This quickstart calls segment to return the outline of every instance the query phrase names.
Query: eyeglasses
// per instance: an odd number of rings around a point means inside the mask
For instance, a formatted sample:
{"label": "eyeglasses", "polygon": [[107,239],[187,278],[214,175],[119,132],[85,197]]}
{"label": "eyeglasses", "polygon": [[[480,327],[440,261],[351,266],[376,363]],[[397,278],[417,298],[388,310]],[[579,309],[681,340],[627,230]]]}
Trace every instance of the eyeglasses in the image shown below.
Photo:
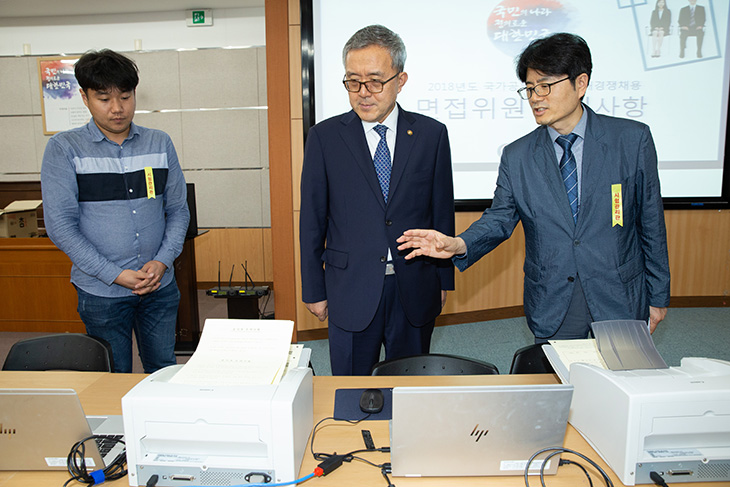
{"label": "eyeglasses", "polygon": [[397,73],[392,77],[387,80],[383,81],[379,80],[370,80],[363,82],[358,80],[348,79],[344,79],[343,83],[347,91],[350,92],[355,93],[360,91],[363,84],[369,92],[373,94],[381,93],[384,89],[384,85],[397,77],[401,73]]}
{"label": "eyeglasses", "polygon": [[527,100],[535,93],[539,96],[543,97],[548,96],[551,92],[551,87],[556,84],[566,80],[570,79],[570,77],[565,78],[551,83],[542,83],[538,84],[533,87],[524,87],[516,91],[522,99]]}

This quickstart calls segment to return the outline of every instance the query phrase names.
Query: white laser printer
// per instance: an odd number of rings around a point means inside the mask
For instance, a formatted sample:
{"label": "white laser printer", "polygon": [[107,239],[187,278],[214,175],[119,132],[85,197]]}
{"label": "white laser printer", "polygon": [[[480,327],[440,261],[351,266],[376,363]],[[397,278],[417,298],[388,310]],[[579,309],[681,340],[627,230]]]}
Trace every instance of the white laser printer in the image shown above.
{"label": "white laser printer", "polygon": [[683,358],[680,366],[663,369],[607,370],[583,363],[573,363],[570,368],[570,382],[574,387],[569,421],[602,457],[625,485],[653,484],[649,473],[655,471],[662,475],[667,483],[711,481],[730,482],[730,362],[704,358]]}
{"label": "white laser printer", "polygon": [[290,368],[277,385],[200,386],[168,382],[183,366],[175,365],[160,370],[146,378],[122,398],[122,405],[130,486],[145,485],[151,476],[158,475],[157,486],[208,485],[231,485],[259,482],[288,482],[297,478],[313,422],[312,370],[300,363],[298,367]]}

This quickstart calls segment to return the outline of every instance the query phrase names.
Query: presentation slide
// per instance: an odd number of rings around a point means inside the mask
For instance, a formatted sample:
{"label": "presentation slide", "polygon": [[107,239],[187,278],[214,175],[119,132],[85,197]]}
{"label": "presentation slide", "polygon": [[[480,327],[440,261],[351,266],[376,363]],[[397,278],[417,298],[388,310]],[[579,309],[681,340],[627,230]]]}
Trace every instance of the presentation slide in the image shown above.
{"label": "presentation slide", "polygon": [[723,166],[725,160],[729,89],[728,38],[729,2],[725,0],[697,0],[697,8],[704,10],[704,27],[700,51],[699,37],[687,36],[684,56],[680,51],[680,12],[691,4],[688,0],[666,0],[666,14],[671,16],[667,34],[660,39],[652,32],[651,19],[657,0],[370,0],[359,6],[340,0],[313,0],[315,116],[317,122],[351,109],[343,84],[342,47],[353,33],[366,25],[380,23],[398,33],[405,42],[408,54],[405,70],[410,77],[397,99],[404,109],[428,115],[446,124],[450,134],[456,200],[485,200],[493,197],[502,147],[537,128],[529,104],[515,93],[522,85],[515,72],[515,59],[531,40],[557,32],[572,32],[584,38],[591,49],[594,68],[584,102],[599,114],[638,120],[650,126],[657,150],[663,197],[708,199],[722,196]]}

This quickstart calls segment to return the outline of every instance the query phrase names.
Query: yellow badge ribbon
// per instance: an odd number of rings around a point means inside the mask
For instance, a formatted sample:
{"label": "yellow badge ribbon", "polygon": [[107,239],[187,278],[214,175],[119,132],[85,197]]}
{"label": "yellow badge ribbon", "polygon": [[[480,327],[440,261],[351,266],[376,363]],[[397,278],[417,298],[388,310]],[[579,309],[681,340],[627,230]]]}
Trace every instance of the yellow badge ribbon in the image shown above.
{"label": "yellow badge ribbon", "polygon": [[623,226],[623,218],[622,195],[622,189],[621,184],[614,184],[611,186],[612,200],[612,227],[618,225]]}
{"label": "yellow badge ribbon", "polygon": [[144,167],[145,175],[145,179],[147,191],[147,199],[156,199],[154,179],[153,171],[151,167]]}

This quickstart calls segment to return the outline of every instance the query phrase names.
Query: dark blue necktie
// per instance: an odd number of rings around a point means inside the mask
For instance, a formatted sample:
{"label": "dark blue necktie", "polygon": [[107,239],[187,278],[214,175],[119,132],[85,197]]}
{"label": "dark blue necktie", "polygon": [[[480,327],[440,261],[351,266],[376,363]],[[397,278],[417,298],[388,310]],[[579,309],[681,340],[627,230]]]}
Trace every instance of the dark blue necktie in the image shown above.
{"label": "dark blue necktie", "polygon": [[373,159],[374,164],[385,202],[387,203],[388,198],[390,174],[391,174],[391,164],[390,151],[387,144],[386,137],[387,126],[383,125],[378,125],[373,128],[381,138],[377,146]]}
{"label": "dark blue necktie", "polygon": [[578,206],[578,183],[577,166],[576,161],[571,149],[573,144],[578,138],[577,134],[572,133],[567,135],[558,137],[556,141],[563,149],[563,154],[561,158],[559,167],[571,207],[574,222],[577,222]]}

